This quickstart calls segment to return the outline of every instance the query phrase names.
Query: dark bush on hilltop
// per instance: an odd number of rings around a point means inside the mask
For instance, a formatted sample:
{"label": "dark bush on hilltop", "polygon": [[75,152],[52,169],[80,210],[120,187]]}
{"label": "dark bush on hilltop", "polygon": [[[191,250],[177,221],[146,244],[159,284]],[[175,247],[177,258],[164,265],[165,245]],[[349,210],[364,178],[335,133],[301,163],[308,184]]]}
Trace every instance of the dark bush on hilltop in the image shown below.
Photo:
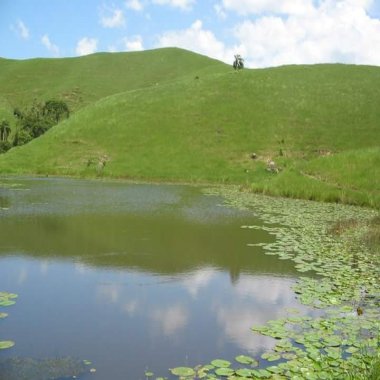
{"label": "dark bush on hilltop", "polygon": [[57,124],[60,121],[65,118],[68,118],[70,113],[67,105],[65,102],[57,100],[50,100],[46,101],[42,109],[43,115],[46,119],[53,121]]}
{"label": "dark bush on hilltop", "polygon": [[62,120],[69,117],[70,113],[67,105],[65,102],[58,100],[49,100],[44,103],[35,102],[28,108],[24,110],[20,110],[19,108],[15,108],[13,113],[17,120],[17,129],[13,141],[13,146],[23,145],[35,138],[39,137],[52,127]]}

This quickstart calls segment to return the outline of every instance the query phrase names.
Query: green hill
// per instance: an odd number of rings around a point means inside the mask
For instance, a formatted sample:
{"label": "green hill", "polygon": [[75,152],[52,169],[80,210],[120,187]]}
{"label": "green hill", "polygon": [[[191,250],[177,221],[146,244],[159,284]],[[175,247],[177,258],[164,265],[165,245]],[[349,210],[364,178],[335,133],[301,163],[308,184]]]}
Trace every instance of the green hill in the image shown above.
{"label": "green hill", "polygon": [[[24,103],[34,97],[45,99],[56,97],[67,100],[74,112],[70,118],[54,127],[43,136],[22,147],[15,148],[0,157],[0,173],[90,176],[152,180],[197,182],[238,183],[263,193],[329,201],[338,201],[380,207],[380,67],[331,65],[287,66],[276,68],[234,72],[232,68],[220,62],[180,49],[161,49],[138,53],[100,54],[78,58],[18,61],[0,60],[0,106]],[[279,173],[269,173],[266,169],[269,160],[274,161]],[[250,157],[252,152],[257,153],[257,160]]]}
{"label": "green hill", "polygon": [[16,60],[0,59],[0,109],[22,107],[30,104],[33,99],[44,100],[55,97],[66,101],[70,107],[74,111],[106,96],[133,89],[148,87],[159,83],[171,81],[196,72],[202,72],[226,70],[227,66],[218,61],[184,50],[173,48],[140,52],[122,53],[99,53],[82,57],[55,59],[44,59]]}

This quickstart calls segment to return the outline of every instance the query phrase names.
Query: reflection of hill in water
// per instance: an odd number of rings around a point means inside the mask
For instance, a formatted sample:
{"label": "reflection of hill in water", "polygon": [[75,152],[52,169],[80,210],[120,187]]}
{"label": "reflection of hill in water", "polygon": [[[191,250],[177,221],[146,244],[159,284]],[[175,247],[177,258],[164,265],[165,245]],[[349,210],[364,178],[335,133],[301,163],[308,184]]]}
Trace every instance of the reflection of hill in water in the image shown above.
{"label": "reflection of hill in water", "polygon": [[0,244],[0,255],[15,255],[24,254],[40,258],[63,258],[77,261],[90,265],[117,268],[128,268],[157,273],[179,273],[206,266],[228,271],[233,279],[243,272],[257,273],[290,274],[296,273],[291,262],[264,255],[260,247],[247,247],[247,243],[268,242],[273,238],[264,231],[239,229],[241,224],[260,223],[252,214],[217,206],[220,199],[203,195],[199,189],[188,186],[133,185],[87,181],[55,180],[20,180],[23,191],[12,189],[1,189],[0,196],[7,200],[10,209],[1,213],[0,228],[2,238]]}
{"label": "reflection of hill in water", "polygon": [[264,232],[241,230],[237,224],[208,225],[191,223],[180,219],[125,215],[92,215],[21,217],[9,218],[0,220],[0,229],[7,239],[1,243],[0,254],[25,254],[40,258],[66,258],[97,266],[121,268],[134,268],[155,273],[172,273],[181,272],[204,266],[211,266],[230,271],[233,277],[242,272],[275,273],[295,273],[292,262],[278,260],[276,257],[264,255],[260,247],[247,247],[246,243],[267,241],[271,238]]}

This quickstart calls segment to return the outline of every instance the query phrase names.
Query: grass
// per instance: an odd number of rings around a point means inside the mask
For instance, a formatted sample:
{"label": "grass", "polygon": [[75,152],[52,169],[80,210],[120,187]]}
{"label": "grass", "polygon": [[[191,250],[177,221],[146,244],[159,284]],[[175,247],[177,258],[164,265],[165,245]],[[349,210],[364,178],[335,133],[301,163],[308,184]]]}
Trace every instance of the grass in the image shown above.
{"label": "grass", "polygon": [[359,369],[349,372],[346,377],[346,380],[379,380],[380,378],[380,351],[377,357],[371,359],[370,363],[368,363],[365,367],[367,368],[363,368]]}
{"label": "grass", "polygon": [[372,219],[369,225],[368,230],[364,238],[364,240],[366,244],[371,250],[379,255],[380,253],[380,216],[377,216]]}
{"label": "grass", "polygon": [[106,96],[129,90],[144,88],[160,83],[172,81],[184,76],[193,75],[195,71],[199,76],[204,72],[226,70],[227,66],[219,62],[182,49],[170,48],[142,52],[120,53],[98,53],[82,57],[51,59],[9,60],[0,58],[0,109],[13,110],[13,107],[23,107],[31,104],[33,99],[44,100],[51,98],[59,98],[66,101],[73,112]]}
{"label": "grass", "polygon": [[[74,112],[70,119],[59,124],[42,137],[23,147],[13,149],[0,158],[0,174],[29,174],[124,178],[158,181],[233,183],[267,194],[380,207],[380,107],[380,68],[367,66],[333,65],[287,66],[268,69],[235,71],[223,63],[179,49],[161,49],[137,53],[99,54],[80,58],[18,61],[0,60],[0,109],[10,112],[6,105],[25,104],[35,96],[41,99],[56,97],[67,99]],[[267,160],[274,160],[282,170],[277,174],[266,172]],[[257,160],[250,159],[251,152],[257,153]],[[98,164],[105,159],[105,167]]]}

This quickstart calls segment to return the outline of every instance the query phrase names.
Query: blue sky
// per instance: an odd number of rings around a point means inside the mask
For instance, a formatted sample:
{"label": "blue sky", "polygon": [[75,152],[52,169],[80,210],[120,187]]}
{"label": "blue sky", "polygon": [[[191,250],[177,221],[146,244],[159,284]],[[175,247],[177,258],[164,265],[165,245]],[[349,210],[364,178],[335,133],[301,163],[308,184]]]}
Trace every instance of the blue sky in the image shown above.
{"label": "blue sky", "polygon": [[234,54],[241,53],[249,67],[265,67],[286,64],[333,62],[380,65],[380,0],[188,0],[0,0],[0,57],[21,59],[37,57],[62,57],[83,55],[101,51],[130,51],[170,46],[178,46],[228,62],[232,62]]}

